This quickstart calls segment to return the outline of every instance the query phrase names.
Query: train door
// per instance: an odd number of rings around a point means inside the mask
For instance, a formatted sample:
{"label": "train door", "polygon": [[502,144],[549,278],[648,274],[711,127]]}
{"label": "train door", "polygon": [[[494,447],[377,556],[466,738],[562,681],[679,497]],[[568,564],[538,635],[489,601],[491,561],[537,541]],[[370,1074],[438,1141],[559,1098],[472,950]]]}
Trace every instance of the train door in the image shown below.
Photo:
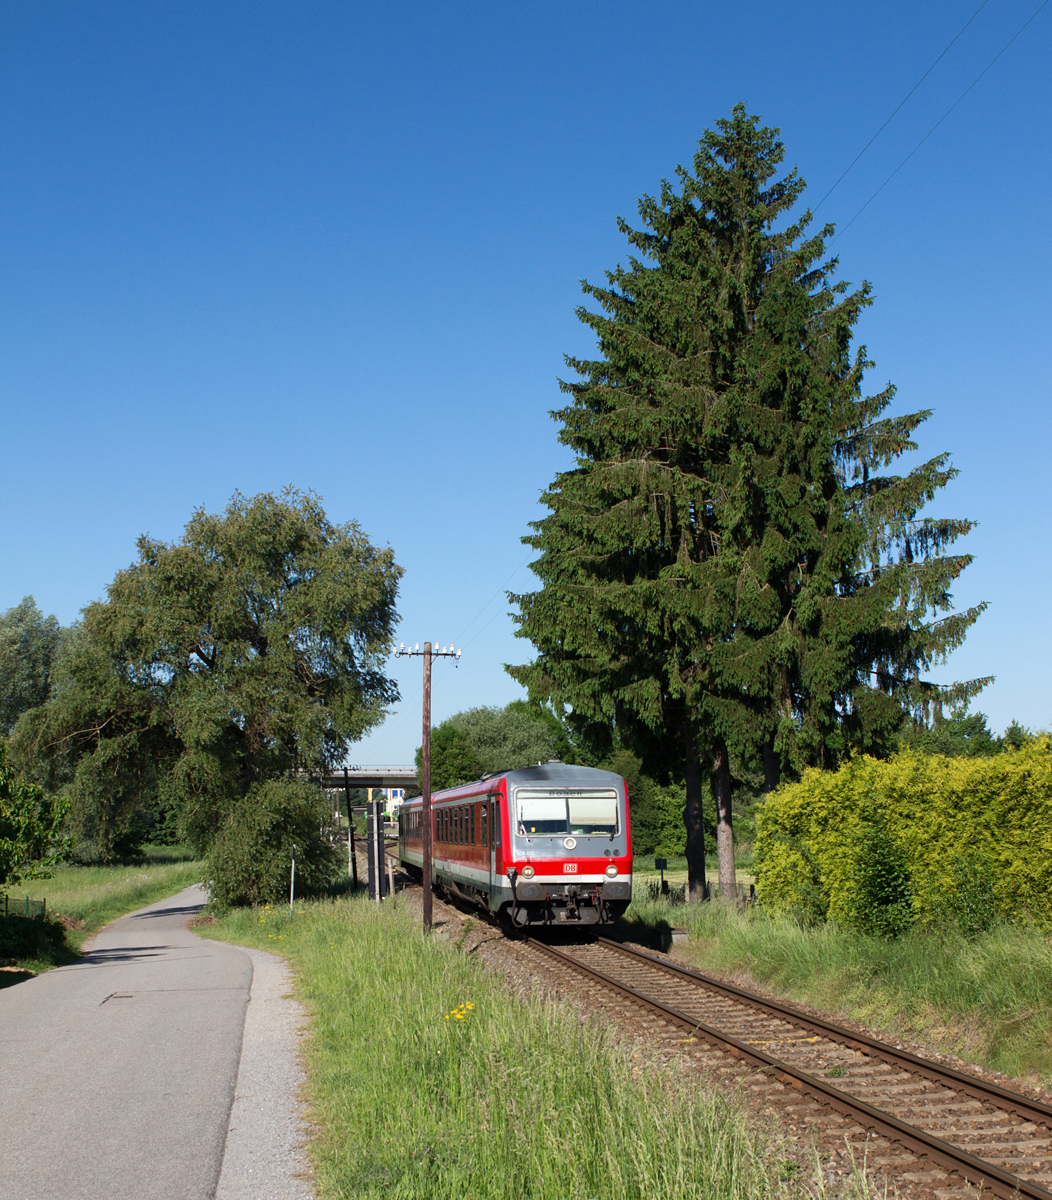
{"label": "train door", "polygon": [[488,811],[487,828],[487,850],[489,895],[491,899],[491,909],[496,882],[498,877],[501,841],[501,828],[499,796],[491,793],[486,799],[486,807]]}

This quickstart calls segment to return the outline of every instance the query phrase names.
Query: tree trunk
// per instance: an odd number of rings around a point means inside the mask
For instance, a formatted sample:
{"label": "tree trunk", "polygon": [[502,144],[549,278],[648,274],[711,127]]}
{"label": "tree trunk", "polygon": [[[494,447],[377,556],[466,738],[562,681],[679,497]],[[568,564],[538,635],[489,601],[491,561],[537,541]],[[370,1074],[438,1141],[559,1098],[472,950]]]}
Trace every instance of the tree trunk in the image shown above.
{"label": "tree trunk", "polygon": [[687,830],[686,851],[688,877],[686,898],[690,901],[700,901],[706,899],[705,850],[705,839],[703,817],[703,794],[699,756],[695,737],[692,731],[688,731],[685,740],[684,770],[686,789],[686,801],[684,813],[684,822]]}
{"label": "tree trunk", "polygon": [[736,896],[736,886],[731,805],[732,793],[728,750],[722,741],[717,744],[713,759],[712,773],[717,822],[718,875],[721,899],[726,903],[734,903]]}
{"label": "tree trunk", "polygon": [[763,749],[764,792],[769,793],[773,791],[780,785],[780,761],[774,749],[773,736],[764,740]]}

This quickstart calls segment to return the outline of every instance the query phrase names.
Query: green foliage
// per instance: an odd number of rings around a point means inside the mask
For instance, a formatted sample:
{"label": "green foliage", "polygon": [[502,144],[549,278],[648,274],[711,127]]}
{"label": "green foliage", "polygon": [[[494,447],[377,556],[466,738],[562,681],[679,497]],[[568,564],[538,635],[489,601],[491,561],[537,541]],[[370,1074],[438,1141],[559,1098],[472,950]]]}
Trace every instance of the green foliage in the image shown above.
{"label": "green foliage", "polygon": [[60,922],[54,919],[29,917],[13,914],[6,917],[0,915],[0,959],[56,963],[73,959],[65,941],[65,931]]}
{"label": "green foliage", "polygon": [[983,606],[951,615],[949,587],[970,559],[943,552],[972,526],[967,520],[930,520],[917,514],[955,474],[942,455],[899,477],[884,472],[899,456],[917,449],[911,435],[929,414],[885,417],[895,389],[864,396],[865,349],[851,350],[852,331],[871,298],[868,283],[854,290],[835,280],[837,260],[824,257],[833,226],[808,235],[809,214],[789,217],[806,187],[795,170],[776,177],[785,152],[776,132],[739,105],[701,139],[691,167],[639,202],[641,229],[619,222],[634,254],[601,285],[583,285],[601,311],[577,310],[598,341],[596,360],[568,359],[579,380],[562,384],[571,402],[554,414],[577,465],[559,474],[543,498],[549,511],[525,541],[540,553],[533,566],[542,590],[517,597],[520,631],[539,651],[533,663],[508,669],[538,699],[572,710],[574,723],[609,726],[655,770],[687,781],[689,858],[703,861],[702,798],[694,781],[699,761],[711,774],[722,829],[730,833],[730,758],[766,760],[770,776],[837,761],[854,749],[888,753],[907,712],[974,694],[983,680],[942,691],[921,676],[960,642]]}
{"label": "green foliage", "polygon": [[[476,780],[483,774],[484,768],[472,748],[465,734],[459,729],[446,722],[433,729],[431,737],[431,787],[434,792]],[[415,755],[418,784],[422,786],[421,768],[422,764],[422,749],[418,748]]]}
{"label": "green foliage", "polygon": [[[949,757],[904,751],[883,763],[867,756],[852,759],[835,772],[807,771],[799,783],[787,785],[767,798],[758,812],[758,884],[765,906],[774,911],[796,911],[805,904],[804,881],[812,877],[804,853],[814,862],[829,917],[841,925],[857,925],[878,900],[888,908],[887,919],[906,911],[908,885],[911,919],[928,923],[960,904],[964,927],[977,928],[986,919],[979,896],[989,886],[997,911],[1007,917],[1052,921],[1052,739],[1044,736],[994,757]],[[962,847],[966,848],[973,865],[961,868]],[[966,916],[970,906],[977,906],[975,918]]]}
{"label": "green foliage", "polygon": [[47,911],[66,919],[68,926],[66,940],[69,947],[77,947],[106,924],[128,913],[170,896],[201,881],[203,863],[190,860],[189,848],[161,848],[146,847],[144,856],[122,865],[90,866],[67,864],[55,867],[44,888],[24,886],[10,890],[12,904],[28,893],[35,899],[43,892],[47,902]]}
{"label": "green foliage", "polygon": [[159,681],[137,678],[122,647],[109,641],[97,625],[102,606],[94,604],[71,630],[53,676],[49,702],[24,714],[11,737],[11,755],[23,772],[36,778],[47,790],[63,795],[70,807],[67,828],[74,841],[74,857],[81,862],[112,862],[137,846],[136,830],[142,815],[162,809],[159,781],[174,760],[178,748],[166,718],[163,689]]}
{"label": "green foliage", "polygon": [[553,756],[555,737],[546,722],[536,718],[516,707],[480,707],[457,713],[447,719],[447,723],[462,733],[485,771],[493,772],[520,768],[549,760]]}
{"label": "green foliage", "polygon": [[[685,797],[683,785],[661,785],[647,775],[639,758],[632,751],[621,749],[611,756],[601,765],[625,778],[628,788],[633,850],[636,855],[654,855],[669,858],[684,855],[687,832],[683,820]],[[705,790],[705,820],[707,837],[714,838],[716,817],[711,791]]]}
{"label": "green foliage", "polygon": [[49,694],[52,673],[62,646],[64,632],[55,616],[45,617],[31,596],[26,596],[20,603],[0,615],[0,735],[8,735],[23,713],[46,702]]}
{"label": "green foliage", "polygon": [[401,572],[388,549],[375,549],[355,523],[333,525],[314,495],[287,490],[283,495],[235,496],[222,515],[196,512],[176,545],[140,537],[138,561],[116,576],[105,602],[89,605],[61,661],[49,703],[24,715],[13,739],[20,764],[51,788],[62,788],[72,801],[71,823],[85,858],[109,861],[139,838],[173,826],[203,852],[226,815],[255,785],[298,768],[324,769],[343,759],[349,744],[380,721],[398,692],[382,672],[395,618],[394,601]]}
{"label": "green foliage", "polygon": [[[922,725],[908,731],[902,740],[904,745],[924,753],[969,757],[988,756],[1001,752],[1004,743],[988,729],[986,715],[980,712],[969,713],[965,704],[954,708],[948,718],[937,712],[929,725]],[[1025,740],[1013,733],[1013,741],[1009,743],[1018,746]],[[1013,725],[1009,732],[1020,727]]]}
{"label": "green foliage", "polygon": [[953,927],[964,937],[974,939],[992,929],[999,917],[993,874],[989,861],[980,854],[965,852],[954,857],[949,866],[949,878],[942,890],[935,895],[931,907],[930,924],[940,927]]}
{"label": "green foliage", "polygon": [[504,712],[521,714],[545,726],[550,734],[550,757],[567,764],[597,767],[602,756],[589,741],[585,733],[575,728],[572,721],[572,713],[558,715],[549,704],[535,699],[519,699],[508,703]]}
{"label": "green foliage", "polygon": [[[516,769],[552,759],[557,742],[556,732],[548,720],[514,702],[505,708],[481,707],[454,714],[433,729],[431,745],[431,782],[433,791],[476,780],[484,773]],[[416,753],[418,780],[422,757],[419,747]]]}
{"label": "green foliage", "polygon": [[855,863],[856,887],[849,922],[864,933],[885,937],[897,936],[913,925],[912,888],[909,864],[904,848],[890,832],[884,813],[873,807],[864,816],[864,823]]}
{"label": "green foliage", "polygon": [[0,886],[9,886],[24,880],[48,877],[50,868],[60,862],[69,846],[61,831],[68,805],[44,793],[43,789],[20,778],[7,760],[6,746],[0,741]]}
{"label": "green foliage", "polygon": [[323,890],[347,874],[345,852],[323,824],[332,814],[325,794],[313,785],[300,780],[277,779],[253,788],[225,817],[207,857],[206,869],[211,902],[221,908],[237,905],[255,905],[288,901],[293,845],[296,859],[296,893],[307,895]]}
{"label": "green foliage", "polygon": [[1018,749],[1025,745],[1037,735],[1014,720],[1006,731],[1003,740],[1004,746]]}

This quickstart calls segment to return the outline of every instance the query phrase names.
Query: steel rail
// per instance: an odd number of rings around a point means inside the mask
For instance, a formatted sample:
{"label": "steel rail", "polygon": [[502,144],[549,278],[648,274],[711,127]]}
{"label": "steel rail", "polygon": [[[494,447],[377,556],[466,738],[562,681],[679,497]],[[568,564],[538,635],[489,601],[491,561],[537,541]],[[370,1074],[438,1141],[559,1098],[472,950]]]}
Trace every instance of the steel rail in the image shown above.
{"label": "steel rail", "polygon": [[832,1109],[955,1174],[982,1190],[987,1189],[1003,1200],[1052,1200],[1052,1193],[1037,1184],[1010,1173],[866,1103],[731,1036],[696,1020],[681,1011],[642,993],[550,946],[531,939],[528,944],[580,974],[593,978],[604,986],[663,1016],[720,1049],[763,1070],[765,1075],[814,1098],[821,1105]]}
{"label": "steel rail", "polygon": [[807,1014],[789,1005],[768,999],[645,952],[605,938],[599,938],[600,943],[632,959],[641,960],[675,977],[686,978],[718,994],[725,995],[783,1019],[799,1028],[822,1034],[842,1045],[874,1056],[937,1083],[952,1081],[955,1090],[1024,1118],[1052,1128],[1052,1107],[1018,1093],[948,1067],[936,1064],[905,1051]]}

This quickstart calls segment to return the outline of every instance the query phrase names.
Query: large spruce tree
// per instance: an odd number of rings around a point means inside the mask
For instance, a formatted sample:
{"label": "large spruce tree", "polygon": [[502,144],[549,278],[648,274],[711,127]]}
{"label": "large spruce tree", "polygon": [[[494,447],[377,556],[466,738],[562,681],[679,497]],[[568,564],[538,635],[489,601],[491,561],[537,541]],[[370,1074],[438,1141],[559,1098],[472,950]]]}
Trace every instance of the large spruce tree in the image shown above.
{"label": "large spruce tree", "polygon": [[577,310],[598,337],[598,359],[567,361],[581,380],[562,384],[572,402],[552,415],[563,424],[559,439],[577,452],[577,467],[559,475],[542,499],[550,511],[524,540],[541,553],[533,568],[544,586],[537,592],[511,597],[520,606],[519,631],[539,652],[533,664],[508,668],[536,697],[573,710],[576,721],[606,724],[654,766],[684,776],[690,895],[704,894],[703,774],[712,774],[721,894],[734,892],[731,758],[763,762],[766,786],[810,763],[832,764],[853,748],[885,753],[908,711],[976,692],[984,680],[942,689],[920,677],[960,642],[983,606],[954,615],[948,588],[970,557],[943,553],[972,524],[917,515],[954,473],[944,454],[899,477],[881,472],[914,446],[911,434],[929,413],[885,417],[894,389],[864,397],[865,347],[852,352],[851,331],[871,297],[868,283],[854,290],[834,279],[837,261],[823,258],[832,227],[806,237],[810,214],[788,219],[806,186],[794,170],[775,180],[784,149],[776,134],[739,105],[702,138],[692,166],[639,202],[642,230],[618,223],[638,256],[607,275],[607,286],[582,285],[601,311]]}

